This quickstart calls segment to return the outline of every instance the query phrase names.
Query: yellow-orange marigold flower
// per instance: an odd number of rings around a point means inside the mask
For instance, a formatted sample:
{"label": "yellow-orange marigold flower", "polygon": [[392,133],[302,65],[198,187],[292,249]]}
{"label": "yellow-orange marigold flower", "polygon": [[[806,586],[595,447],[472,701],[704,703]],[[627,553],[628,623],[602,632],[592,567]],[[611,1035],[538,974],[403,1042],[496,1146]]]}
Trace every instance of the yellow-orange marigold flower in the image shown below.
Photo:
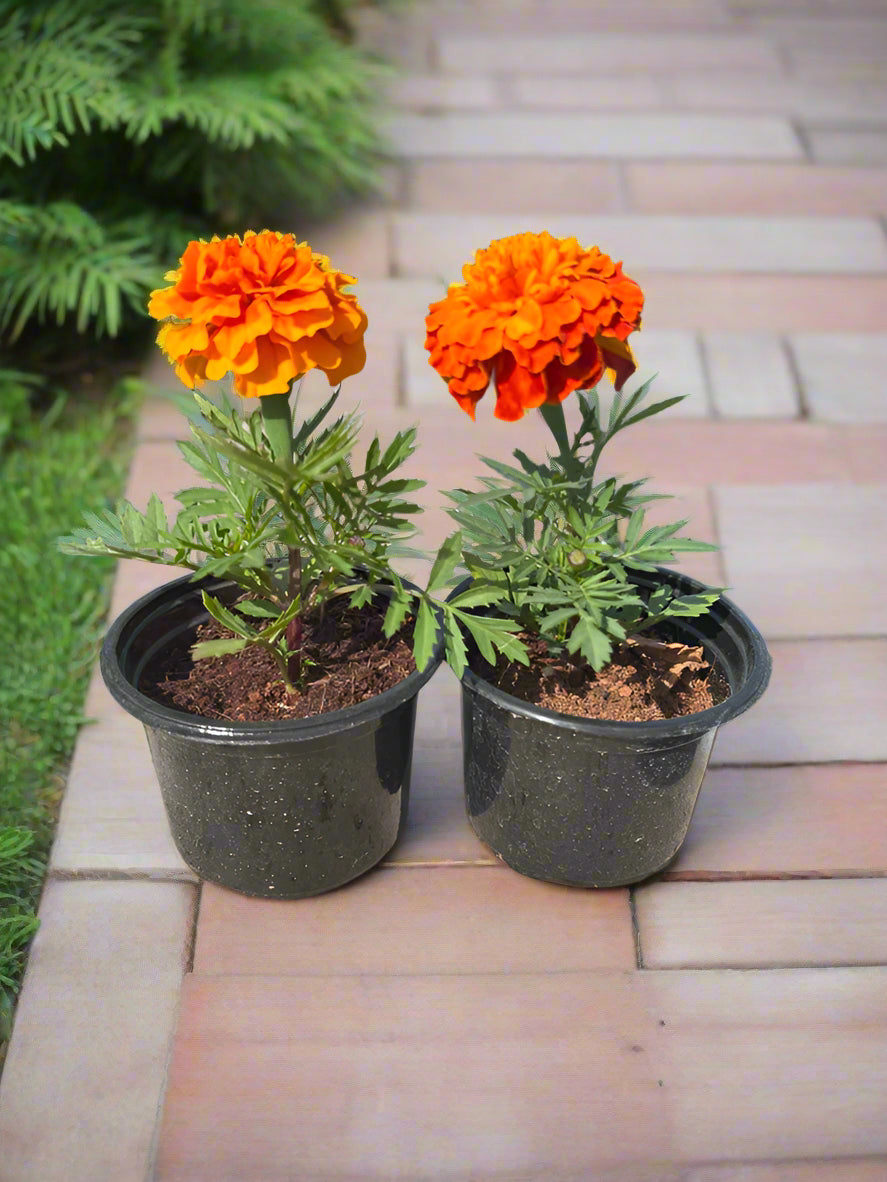
{"label": "yellow-orange marigold flower", "polygon": [[574,237],[558,239],[544,232],[520,234],[494,241],[463,268],[464,283],[450,285],[446,298],[430,306],[426,324],[430,363],[447,382],[451,394],[473,419],[476,405],[493,377],[497,396],[494,416],[509,421],[520,419],[527,409],[562,401],[573,389],[594,387],[608,369],[618,390],[637,367],[626,341],[630,333],[639,328],[643,297],[640,287],[622,272],[622,266],[594,247],[585,250]]}
{"label": "yellow-orange marigold flower", "polygon": [[298,243],[293,235],[264,231],[188,243],[178,269],[166,275],[172,286],[152,292],[147,310],[156,319],[169,319],[156,338],[182,381],[191,389],[205,380],[217,380],[232,372],[236,391],[246,398],[287,392],[293,380],[313,368],[323,370],[332,386],[362,369],[365,363],[364,335],[367,319],[355,296],[344,290],[355,278],[332,269],[328,258],[313,252],[307,243]]}

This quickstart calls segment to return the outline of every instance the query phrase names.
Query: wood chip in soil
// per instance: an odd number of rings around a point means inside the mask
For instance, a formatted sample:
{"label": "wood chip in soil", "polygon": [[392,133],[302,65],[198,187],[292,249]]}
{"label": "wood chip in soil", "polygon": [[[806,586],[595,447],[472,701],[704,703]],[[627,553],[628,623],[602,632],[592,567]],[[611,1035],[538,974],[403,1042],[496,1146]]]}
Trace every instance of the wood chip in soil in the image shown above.
{"label": "wood chip in soil", "polygon": [[537,636],[521,634],[530,652],[530,667],[500,660],[494,668],[476,653],[470,664],[475,673],[517,698],[549,710],[578,717],[615,721],[651,721],[683,716],[702,711],[726,699],[730,691],[722,674],[705,660],[701,649],[652,637],[638,637],[615,648],[611,663],[596,674],[582,659],[563,654],[551,656],[543,639]]}

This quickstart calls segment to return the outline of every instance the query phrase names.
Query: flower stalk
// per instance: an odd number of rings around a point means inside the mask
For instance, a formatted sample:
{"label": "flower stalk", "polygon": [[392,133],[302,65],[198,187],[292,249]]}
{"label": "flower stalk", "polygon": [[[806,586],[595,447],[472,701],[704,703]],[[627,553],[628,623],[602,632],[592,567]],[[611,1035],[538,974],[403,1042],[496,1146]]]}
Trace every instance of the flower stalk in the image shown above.
{"label": "flower stalk", "polygon": [[[302,606],[302,559],[300,546],[288,546],[288,579],[286,604],[288,608],[298,602],[299,610],[289,621],[286,627],[286,653],[287,691],[294,694],[302,676],[302,653],[304,630]],[[293,459],[293,433],[292,410],[288,393],[268,395],[262,399],[261,404],[265,434],[274,460],[278,463],[291,464]],[[300,375],[293,382],[294,387],[301,379]]]}

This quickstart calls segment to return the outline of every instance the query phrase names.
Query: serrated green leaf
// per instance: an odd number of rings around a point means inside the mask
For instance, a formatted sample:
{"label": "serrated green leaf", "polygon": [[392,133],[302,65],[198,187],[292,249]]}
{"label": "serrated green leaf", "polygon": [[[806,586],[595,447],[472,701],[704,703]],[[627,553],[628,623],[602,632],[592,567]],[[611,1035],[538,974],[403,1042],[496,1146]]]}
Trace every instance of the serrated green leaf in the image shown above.
{"label": "serrated green leaf", "polygon": [[685,400],[688,395],[679,395],[670,397],[651,404],[647,407],[630,417],[624,419],[620,426],[620,429],[629,427],[638,423],[645,419],[662,412],[679,403]]}
{"label": "serrated green leaf", "polygon": [[675,551],[686,552],[707,552],[720,550],[720,548],[717,544],[707,543],[684,537],[672,537],[669,542],[670,548]]}
{"label": "serrated green leaf", "polygon": [[720,592],[713,590],[682,596],[678,596],[671,600],[666,609],[665,614],[669,617],[673,616],[680,617],[695,617],[706,613],[709,609],[720,597]]}
{"label": "serrated green leaf", "polygon": [[427,586],[428,591],[437,590],[447,585],[448,581],[453,575],[462,555],[462,536],[461,531],[456,531],[447,538],[441,545],[436,556],[429,575]]}
{"label": "serrated green leaf", "polygon": [[361,608],[365,606],[372,600],[373,594],[373,588],[368,584],[362,584],[351,596],[349,600],[350,607],[355,608]]}
{"label": "serrated green leaf", "polygon": [[438,616],[427,598],[423,598],[420,604],[417,616],[413,639],[413,651],[415,663],[419,671],[423,671],[433,657],[438,628]]}
{"label": "serrated green leaf", "polygon": [[467,665],[467,650],[462,632],[456,619],[450,613],[445,613],[443,626],[445,647],[444,651],[446,661],[459,679],[462,675]]}
{"label": "serrated green leaf", "polygon": [[257,633],[238,616],[232,612],[214,597],[203,591],[201,597],[205,608],[214,619],[236,635],[245,639],[252,640],[256,639]]}
{"label": "serrated green leaf", "polygon": [[599,671],[609,661],[612,649],[612,642],[608,635],[583,613],[572,631],[567,643],[567,650],[574,655],[578,651],[595,671]]}
{"label": "serrated green leaf", "polygon": [[576,607],[572,606],[555,610],[543,616],[540,621],[540,631],[544,632],[548,632],[576,617],[578,610]]}
{"label": "serrated green leaf", "polygon": [[234,654],[245,648],[249,641],[241,638],[221,638],[194,643],[190,650],[190,654],[193,660],[197,660]]}
{"label": "serrated green leaf", "polygon": [[493,664],[494,660],[493,649],[498,651],[509,660],[516,660],[524,665],[529,663],[526,647],[517,634],[521,629],[521,624],[517,620],[479,615],[454,609],[453,614],[470,633],[482,655]]}
{"label": "serrated green leaf", "polygon": [[388,638],[394,636],[402,627],[411,606],[409,598],[405,595],[401,597],[393,597],[388,606],[383,624],[383,634]]}
{"label": "serrated green leaf", "polygon": [[268,600],[244,599],[237,604],[237,609],[238,613],[259,618],[275,618],[281,614],[281,609]]}
{"label": "serrated green leaf", "polygon": [[501,601],[506,593],[505,587],[501,585],[492,585],[488,583],[473,583],[468,589],[457,596],[448,600],[450,607],[463,609],[490,606]]}

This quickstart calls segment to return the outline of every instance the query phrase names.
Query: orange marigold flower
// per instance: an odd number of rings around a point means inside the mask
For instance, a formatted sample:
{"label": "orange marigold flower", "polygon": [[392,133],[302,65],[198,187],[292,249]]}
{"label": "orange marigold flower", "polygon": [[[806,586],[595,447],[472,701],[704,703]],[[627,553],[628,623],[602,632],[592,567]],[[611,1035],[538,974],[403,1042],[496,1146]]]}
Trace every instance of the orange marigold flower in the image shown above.
{"label": "orange marigold flower", "polygon": [[247,231],[246,235],[189,242],[178,268],[165,276],[173,285],[151,293],[148,309],[153,318],[167,319],[156,339],[185,385],[192,389],[205,380],[217,380],[232,372],[236,391],[245,398],[287,392],[293,380],[313,368],[323,370],[332,386],[362,369],[365,363],[364,335],[367,319],[355,296],[344,290],[355,278],[332,269],[328,258],[313,252],[307,243],[298,243],[292,234]]}
{"label": "orange marigold flower", "polygon": [[644,297],[639,286],[622,272],[622,266],[595,248],[583,249],[575,237],[556,239],[546,232],[520,234],[494,241],[463,268],[464,283],[450,285],[446,298],[430,306],[426,324],[430,363],[447,382],[451,394],[473,419],[476,406],[493,377],[497,396],[495,417],[510,421],[521,419],[527,409],[561,401],[576,388],[592,388],[608,370],[618,390],[637,367],[626,340],[639,326]]}

